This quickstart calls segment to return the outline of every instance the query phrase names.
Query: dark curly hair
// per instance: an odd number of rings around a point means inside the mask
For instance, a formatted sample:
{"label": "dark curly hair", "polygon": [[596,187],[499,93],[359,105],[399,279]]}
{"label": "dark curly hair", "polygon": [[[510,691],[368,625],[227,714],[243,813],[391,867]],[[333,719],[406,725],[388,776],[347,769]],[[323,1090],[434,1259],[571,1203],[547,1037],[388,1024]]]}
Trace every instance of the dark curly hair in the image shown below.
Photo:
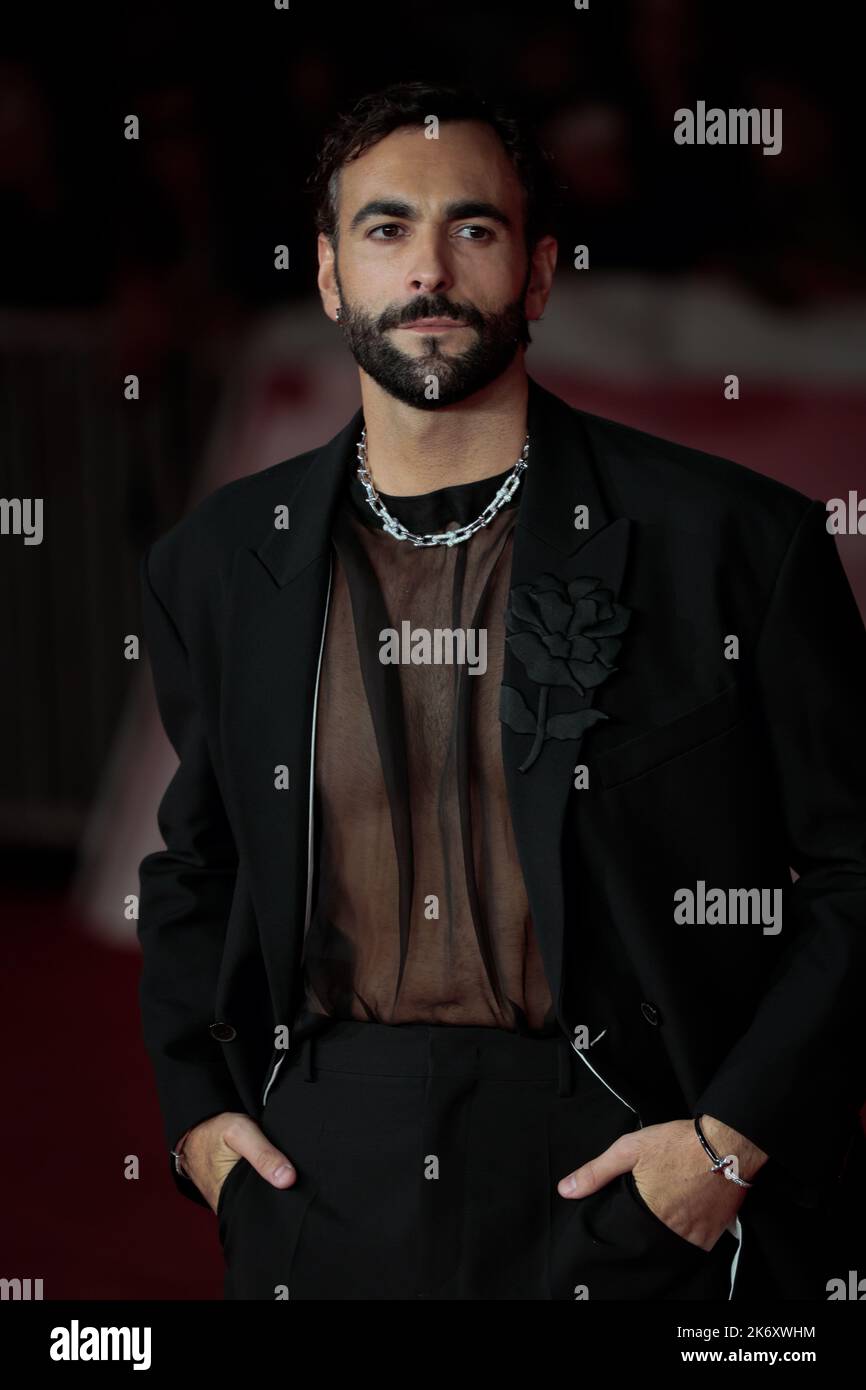
{"label": "dark curly hair", "polygon": [[562,204],[561,186],[557,183],[549,155],[543,150],[525,119],[473,87],[414,81],[401,82],[361,97],[348,113],[341,114],[324,139],[308,182],[314,196],[316,230],[325,234],[336,248],[338,240],[338,175],[343,166],[357,158],[396,129],[409,125],[423,126],[427,117],[433,114],[441,121],[476,120],[491,126],[500,139],[524,189],[524,234],[528,253],[545,234],[557,235]]}

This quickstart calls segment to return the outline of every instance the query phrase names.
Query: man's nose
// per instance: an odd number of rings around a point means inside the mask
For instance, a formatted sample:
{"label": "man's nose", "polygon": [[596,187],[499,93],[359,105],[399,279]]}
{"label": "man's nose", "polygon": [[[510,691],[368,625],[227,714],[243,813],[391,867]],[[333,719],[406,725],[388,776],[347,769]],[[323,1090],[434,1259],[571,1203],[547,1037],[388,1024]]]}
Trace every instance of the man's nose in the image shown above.
{"label": "man's nose", "polygon": [[429,294],[446,291],[452,287],[454,280],[446,255],[438,238],[432,235],[425,237],[419,233],[414,248],[416,254],[407,272],[407,287],[411,292]]}

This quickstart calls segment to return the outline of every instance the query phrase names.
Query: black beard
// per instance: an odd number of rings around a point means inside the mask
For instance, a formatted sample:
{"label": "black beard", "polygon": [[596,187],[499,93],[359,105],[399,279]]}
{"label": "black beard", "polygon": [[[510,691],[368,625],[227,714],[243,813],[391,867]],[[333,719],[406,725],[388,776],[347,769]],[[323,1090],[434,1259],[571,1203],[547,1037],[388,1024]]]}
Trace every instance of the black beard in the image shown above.
{"label": "black beard", "polygon": [[[531,342],[522,297],[497,313],[483,313],[470,305],[457,305],[440,296],[419,296],[409,305],[373,317],[348,304],[341,288],[341,314],[338,322],[348,346],[358,365],[380,386],[399,401],[419,409],[433,411],[464,400],[496,380],[512,362],[520,345]],[[414,357],[403,353],[385,337],[385,331],[420,318],[447,317],[461,320],[476,330],[476,340],[465,352],[444,354],[434,333],[424,340],[424,353]],[[438,395],[431,399],[428,394],[431,376],[437,378]]]}

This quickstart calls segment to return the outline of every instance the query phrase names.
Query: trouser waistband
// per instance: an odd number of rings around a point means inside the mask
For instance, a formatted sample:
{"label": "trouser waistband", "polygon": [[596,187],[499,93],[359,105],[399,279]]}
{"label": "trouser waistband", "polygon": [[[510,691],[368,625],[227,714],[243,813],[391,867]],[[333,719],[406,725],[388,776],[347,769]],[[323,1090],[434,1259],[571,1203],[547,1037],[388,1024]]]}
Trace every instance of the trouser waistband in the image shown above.
{"label": "trouser waistband", "polygon": [[503,1080],[555,1082],[558,1095],[570,1095],[580,1085],[593,1090],[591,1075],[575,1054],[565,1034],[533,1037],[493,1027],[415,1023],[389,1025],[353,1020],[328,1020],[305,1033],[290,1051],[290,1066],[300,1066],[306,1080],[315,1081],[317,1071],[378,1075],[410,1076],[447,1075]]}

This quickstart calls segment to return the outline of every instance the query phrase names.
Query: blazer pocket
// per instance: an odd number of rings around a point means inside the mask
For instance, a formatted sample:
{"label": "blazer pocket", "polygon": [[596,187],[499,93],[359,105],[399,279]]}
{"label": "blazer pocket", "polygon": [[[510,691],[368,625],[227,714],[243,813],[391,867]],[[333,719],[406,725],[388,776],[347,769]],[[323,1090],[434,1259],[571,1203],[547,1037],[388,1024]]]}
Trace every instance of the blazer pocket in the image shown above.
{"label": "blazer pocket", "polygon": [[692,751],[728,732],[739,723],[743,715],[741,691],[739,684],[734,684],[702,704],[666,724],[633,738],[598,756],[592,765],[604,788],[612,788],[666,764],[685,753]]}

